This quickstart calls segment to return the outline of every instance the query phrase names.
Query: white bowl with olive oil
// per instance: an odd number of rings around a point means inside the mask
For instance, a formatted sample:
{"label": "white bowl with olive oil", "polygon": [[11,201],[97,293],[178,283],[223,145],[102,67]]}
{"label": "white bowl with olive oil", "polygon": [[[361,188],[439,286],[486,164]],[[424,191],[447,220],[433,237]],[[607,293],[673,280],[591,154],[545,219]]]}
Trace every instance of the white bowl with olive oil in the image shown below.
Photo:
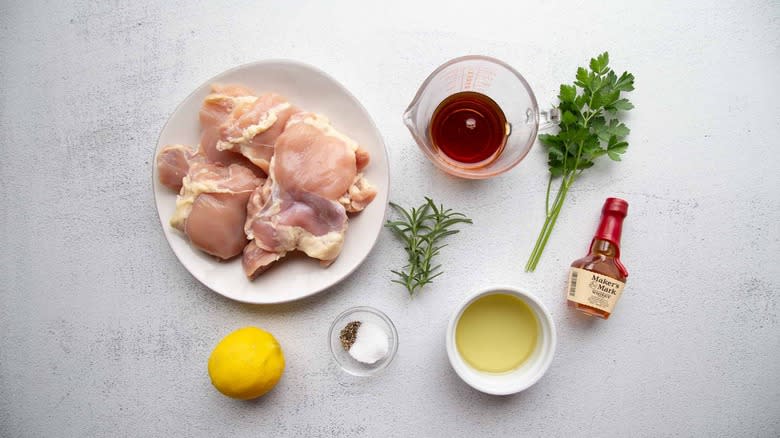
{"label": "white bowl with olive oil", "polygon": [[449,359],[454,370],[466,383],[478,390],[489,394],[504,395],[517,393],[536,383],[547,371],[554,355],[557,341],[554,322],[546,307],[534,296],[518,288],[507,286],[495,286],[471,294],[457,309],[450,320],[446,338],[446,346]]}

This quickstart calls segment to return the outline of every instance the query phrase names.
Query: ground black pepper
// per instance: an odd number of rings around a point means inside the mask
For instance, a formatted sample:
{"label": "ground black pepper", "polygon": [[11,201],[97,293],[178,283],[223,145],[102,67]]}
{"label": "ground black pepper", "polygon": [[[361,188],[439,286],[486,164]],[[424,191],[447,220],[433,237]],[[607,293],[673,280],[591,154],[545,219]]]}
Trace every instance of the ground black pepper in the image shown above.
{"label": "ground black pepper", "polygon": [[342,347],[347,351],[351,348],[354,343],[356,339],[358,329],[362,323],[359,321],[351,321],[341,330],[339,338],[341,342]]}

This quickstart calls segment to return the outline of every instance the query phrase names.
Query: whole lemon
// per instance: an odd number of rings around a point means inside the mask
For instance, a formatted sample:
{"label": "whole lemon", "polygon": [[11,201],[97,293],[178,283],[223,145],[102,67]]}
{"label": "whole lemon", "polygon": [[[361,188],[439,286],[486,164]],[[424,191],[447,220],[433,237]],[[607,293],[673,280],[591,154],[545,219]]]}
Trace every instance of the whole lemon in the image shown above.
{"label": "whole lemon", "polygon": [[256,327],[245,327],[234,331],[222,339],[213,350],[208,362],[208,371],[213,385],[224,395],[235,398],[244,400],[256,398],[270,391],[281,378],[285,365],[284,357],[280,346],[274,336],[267,332]]}

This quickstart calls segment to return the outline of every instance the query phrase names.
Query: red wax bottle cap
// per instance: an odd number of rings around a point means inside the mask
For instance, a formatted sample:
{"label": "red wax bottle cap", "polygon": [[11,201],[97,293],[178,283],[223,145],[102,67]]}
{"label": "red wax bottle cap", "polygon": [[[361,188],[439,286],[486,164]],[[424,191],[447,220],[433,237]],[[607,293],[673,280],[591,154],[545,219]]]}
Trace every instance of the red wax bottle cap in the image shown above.
{"label": "red wax bottle cap", "polygon": [[628,207],[628,202],[620,198],[606,198],[602,211],[603,214],[614,213],[620,214],[622,218],[627,215]]}
{"label": "red wax bottle cap", "polygon": [[622,230],[622,223],[627,214],[628,204],[625,200],[618,198],[607,198],[603,207],[601,221],[596,233],[595,238],[607,240],[619,247]]}

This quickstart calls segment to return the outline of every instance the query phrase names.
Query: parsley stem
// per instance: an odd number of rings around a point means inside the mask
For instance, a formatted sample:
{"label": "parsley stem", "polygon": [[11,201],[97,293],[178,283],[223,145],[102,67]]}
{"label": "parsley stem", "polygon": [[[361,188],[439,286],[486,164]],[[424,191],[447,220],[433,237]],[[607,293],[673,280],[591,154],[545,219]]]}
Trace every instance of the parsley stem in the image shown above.
{"label": "parsley stem", "polygon": [[535,269],[540,259],[544,249],[551,234],[563,205],[569,186],[566,184],[562,184],[562,188],[559,192],[559,196],[557,201],[553,208],[553,213],[549,219],[549,225],[546,229],[537,255],[536,256],[531,270]]}
{"label": "parsley stem", "polygon": [[550,173],[548,180],[545,203],[545,211],[546,217],[550,215],[549,205],[550,191],[553,177]]}
{"label": "parsley stem", "polygon": [[[536,242],[525,268],[527,272],[533,271],[537,265],[549,237],[565,200],[566,194],[568,190],[568,175],[564,175],[561,181],[561,185],[557,192],[557,194],[552,206],[552,210],[547,209],[545,221]],[[548,185],[548,189],[546,201],[549,206],[549,187],[552,181],[551,175]]]}

